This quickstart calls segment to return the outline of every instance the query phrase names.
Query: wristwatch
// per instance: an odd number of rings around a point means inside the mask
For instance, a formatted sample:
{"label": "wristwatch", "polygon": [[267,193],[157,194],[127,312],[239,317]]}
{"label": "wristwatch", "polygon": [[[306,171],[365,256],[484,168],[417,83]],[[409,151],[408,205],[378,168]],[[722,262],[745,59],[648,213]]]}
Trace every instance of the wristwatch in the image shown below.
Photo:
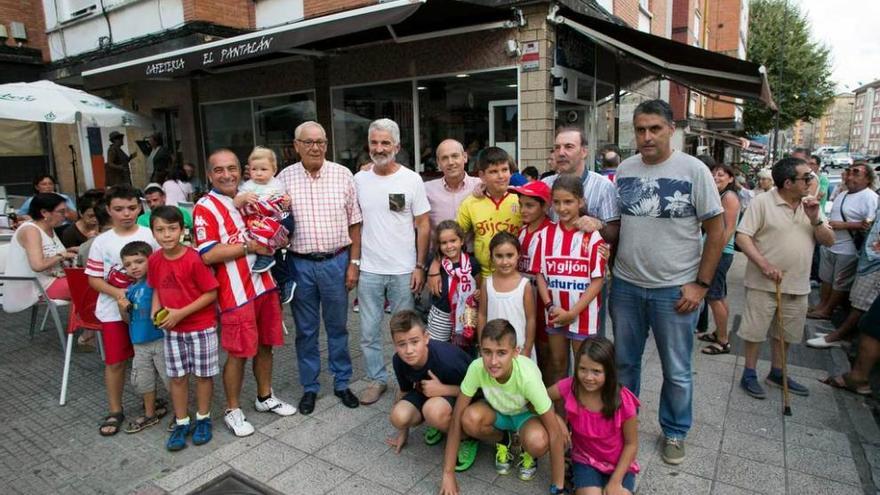
{"label": "wristwatch", "polygon": [[422,263],[417,263],[415,266],[415,268],[422,270],[425,270],[426,268],[424,264]]}
{"label": "wristwatch", "polygon": [[710,288],[710,284],[708,284],[698,279],[695,282],[697,285],[705,289],[709,289]]}
{"label": "wristwatch", "polygon": [[359,259],[351,259],[349,263],[359,267],[360,267],[361,263],[361,260]]}

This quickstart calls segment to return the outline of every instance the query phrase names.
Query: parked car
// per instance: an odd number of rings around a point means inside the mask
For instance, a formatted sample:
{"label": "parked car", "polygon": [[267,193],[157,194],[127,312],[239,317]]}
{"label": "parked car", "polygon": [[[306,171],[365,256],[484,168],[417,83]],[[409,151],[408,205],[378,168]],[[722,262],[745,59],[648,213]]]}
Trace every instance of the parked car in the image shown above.
{"label": "parked car", "polygon": [[853,164],[853,160],[851,156],[847,153],[835,153],[828,158],[828,163],[829,167],[834,168],[847,168]]}

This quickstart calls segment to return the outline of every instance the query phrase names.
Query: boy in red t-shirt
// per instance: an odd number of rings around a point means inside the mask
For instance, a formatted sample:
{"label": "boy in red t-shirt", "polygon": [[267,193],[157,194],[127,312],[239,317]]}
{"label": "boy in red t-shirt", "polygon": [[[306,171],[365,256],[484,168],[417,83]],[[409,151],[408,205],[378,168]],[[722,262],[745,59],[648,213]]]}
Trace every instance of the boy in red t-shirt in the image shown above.
{"label": "boy in red t-shirt", "polygon": [[[185,448],[187,435],[192,432],[194,445],[206,444],[212,437],[212,426],[210,412],[213,390],[213,377],[219,373],[219,356],[215,305],[218,283],[211,269],[203,263],[196,251],[179,243],[184,226],[183,218],[178,207],[162,206],[152,212],[150,222],[152,232],[161,249],[149,257],[147,283],[154,288],[151,313],[157,326],[165,331],[165,354],[167,374],[170,380],[172,404],[175,412],[176,424],[166,444],[167,450],[176,451]],[[197,409],[195,425],[191,427],[188,412],[188,383],[190,374],[196,375],[196,393]]]}

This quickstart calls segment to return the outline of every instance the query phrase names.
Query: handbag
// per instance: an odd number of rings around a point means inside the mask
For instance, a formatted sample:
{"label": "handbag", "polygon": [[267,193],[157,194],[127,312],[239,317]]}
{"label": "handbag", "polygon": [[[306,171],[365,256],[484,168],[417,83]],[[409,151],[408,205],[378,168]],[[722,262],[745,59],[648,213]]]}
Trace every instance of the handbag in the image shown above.
{"label": "handbag", "polygon": [[[861,251],[862,248],[865,243],[867,237],[867,233],[861,229],[847,229],[848,232],[852,238],[857,251]],[[841,216],[844,222],[848,222],[843,209],[845,202],[849,195],[848,193],[844,193],[844,196],[841,202]]]}

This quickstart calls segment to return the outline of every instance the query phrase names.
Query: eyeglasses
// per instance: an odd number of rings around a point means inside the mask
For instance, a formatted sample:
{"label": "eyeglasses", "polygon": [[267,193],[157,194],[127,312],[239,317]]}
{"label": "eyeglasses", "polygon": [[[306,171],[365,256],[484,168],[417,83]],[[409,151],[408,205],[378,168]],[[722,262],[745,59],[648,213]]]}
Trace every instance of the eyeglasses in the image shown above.
{"label": "eyeglasses", "polygon": [[316,146],[320,148],[326,146],[327,142],[326,140],[300,140],[295,140],[303,145],[307,148],[311,148]]}
{"label": "eyeglasses", "polygon": [[855,176],[866,175],[864,171],[860,168],[849,168],[851,169],[847,169],[847,173]]}
{"label": "eyeglasses", "polygon": [[805,184],[806,184],[810,183],[813,179],[813,175],[809,175],[801,177],[796,177],[790,180],[794,181],[803,180]]}

